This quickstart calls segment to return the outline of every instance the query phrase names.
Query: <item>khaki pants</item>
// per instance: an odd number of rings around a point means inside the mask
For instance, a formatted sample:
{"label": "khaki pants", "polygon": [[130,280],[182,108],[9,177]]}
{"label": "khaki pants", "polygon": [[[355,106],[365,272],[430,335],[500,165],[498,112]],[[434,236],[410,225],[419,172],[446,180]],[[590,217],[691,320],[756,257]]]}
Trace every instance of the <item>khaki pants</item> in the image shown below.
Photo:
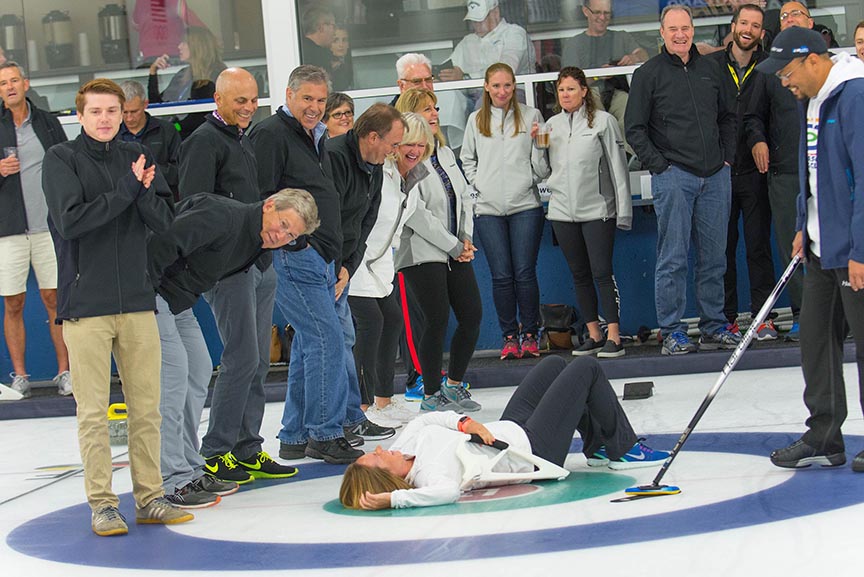
{"label": "khaki pants", "polygon": [[113,469],[107,418],[110,389],[111,352],[119,370],[128,409],[128,445],[134,497],[138,508],[163,495],[160,467],[160,372],[161,358],[160,341],[154,312],[144,312],[85,318],[63,322],[63,337],[69,352],[70,369],[77,408],[79,443],[85,477],[85,489],[90,506],[95,511],[108,506],[118,506],[119,502],[111,487]]}

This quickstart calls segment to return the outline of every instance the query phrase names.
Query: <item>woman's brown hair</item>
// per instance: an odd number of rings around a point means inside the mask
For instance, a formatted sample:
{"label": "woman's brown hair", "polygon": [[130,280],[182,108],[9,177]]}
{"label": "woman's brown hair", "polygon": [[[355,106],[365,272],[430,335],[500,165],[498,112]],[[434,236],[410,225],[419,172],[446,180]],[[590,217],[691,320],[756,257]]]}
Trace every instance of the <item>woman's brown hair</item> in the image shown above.
{"label": "woman's brown hair", "polygon": [[[586,89],[586,93],[583,102],[589,127],[593,127],[593,122],[595,117],[595,113],[597,108],[592,91],[588,86],[587,79],[583,70],[577,67],[571,66],[567,66],[560,70],[559,75],[556,81],[556,91],[563,79],[570,78],[577,82],[582,88]],[[556,111],[561,111],[560,102],[556,101]]]}
{"label": "woman's brown hair", "polygon": [[360,502],[360,497],[368,491],[374,494],[391,492],[397,490],[409,489],[414,488],[405,480],[382,468],[364,466],[354,462],[346,468],[340,489],[339,498],[343,506],[350,509],[361,509]]}
{"label": "woman's brown hair", "polygon": [[[492,75],[498,72],[505,72],[509,74],[514,84],[514,90],[510,100],[504,110],[504,114],[502,120],[502,131],[504,121],[509,110],[512,109],[514,113],[514,132],[513,137],[518,136],[522,128],[522,117],[518,101],[516,97],[515,82],[515,75],[511,67],[504,63],[499,62],[488,67],[485,73],[484,81],[487,85]],[[480,134],[486,137],[492,137],[491,122],[491,117],[492,101],[489,92],[484,89],[482,99],[481,107],[476,118],[477,127]]]}

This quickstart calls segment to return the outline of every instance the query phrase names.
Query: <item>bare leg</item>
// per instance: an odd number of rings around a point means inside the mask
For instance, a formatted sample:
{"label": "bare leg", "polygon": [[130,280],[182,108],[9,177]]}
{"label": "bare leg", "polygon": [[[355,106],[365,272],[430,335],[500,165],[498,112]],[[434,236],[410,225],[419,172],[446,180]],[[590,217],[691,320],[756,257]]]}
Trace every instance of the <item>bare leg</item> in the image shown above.
{"label": "bare leg", "polygon": [[62,334],[62,325],[56,324],[56,297],[57,293],[56,289],[46,289],[39,292],[48,315],[50,336],[54,346],[57,360],[58,370],[58,374],[69,370],[69,365],[68,354]]}
{"label": "bare leg", "polygon": [[26,333],[23,318],[23,312],[26,293],[18,294],[4,297],[4,333],[12,364],[14,373],[18,375],[26,375],[25,357]]}

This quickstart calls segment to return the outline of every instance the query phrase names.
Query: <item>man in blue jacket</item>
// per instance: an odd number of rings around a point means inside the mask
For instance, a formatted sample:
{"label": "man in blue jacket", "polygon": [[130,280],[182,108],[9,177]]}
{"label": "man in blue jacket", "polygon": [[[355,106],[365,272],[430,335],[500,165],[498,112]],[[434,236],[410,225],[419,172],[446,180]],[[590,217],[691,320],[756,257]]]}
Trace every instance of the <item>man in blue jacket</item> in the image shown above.
{"label": "man in blue jacket", "polygon": [[[864,403],[864,242],[864,164],[860,161],[864,146],[864,63],[845,52],[831,57],[820,34],[804,28],[792,27],[780,33],[772,45],[770,58],[757,67],[762,73],[775,73],[801,102],[802,127],[799,151],[799,182],[797,231],[791,252],[805,257],[807,262],[800,322],[802,366],[805,382],[804,400],[810,414],[806,422],[807,431],[798,441],[771,454],[772,463],[779,467],[798,468],[812,465],[839,466],[847,462],[841,427],[847,415],[847,408],[842,364],[844,338],[850,326],[855,339],[860,399]],[[864,453],[863,449],[853,460],[852,470],[864,473]]]}

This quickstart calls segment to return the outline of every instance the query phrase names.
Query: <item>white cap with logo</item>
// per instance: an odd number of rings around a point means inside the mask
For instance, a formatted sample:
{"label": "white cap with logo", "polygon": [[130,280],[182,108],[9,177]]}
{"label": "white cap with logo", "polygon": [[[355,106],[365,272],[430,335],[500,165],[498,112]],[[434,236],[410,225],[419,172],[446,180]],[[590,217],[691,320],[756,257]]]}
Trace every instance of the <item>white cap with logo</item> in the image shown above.
{"label": "white cap with logo", "polygon": [[467,6],[467,13],[463,20],[482,22],[493,8],[498,7],[498,0],[468,0],[466,4]]}

